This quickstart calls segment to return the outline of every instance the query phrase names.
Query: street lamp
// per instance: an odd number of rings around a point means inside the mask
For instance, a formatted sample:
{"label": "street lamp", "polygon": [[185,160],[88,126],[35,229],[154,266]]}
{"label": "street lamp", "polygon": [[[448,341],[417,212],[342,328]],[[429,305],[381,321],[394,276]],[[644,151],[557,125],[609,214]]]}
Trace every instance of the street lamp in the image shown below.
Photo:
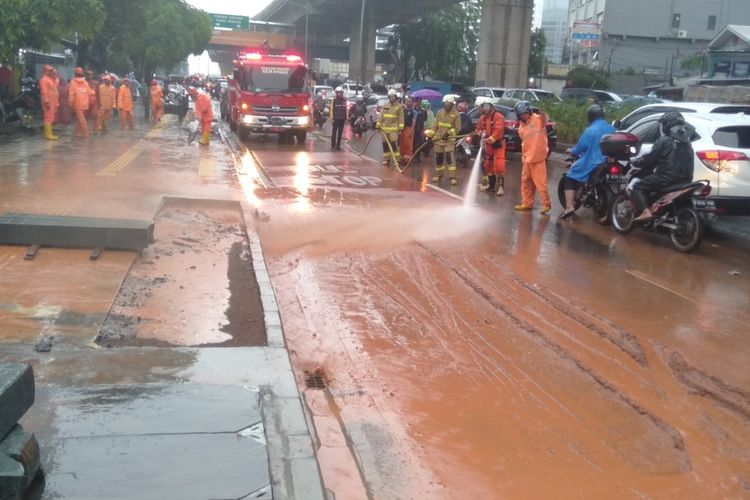
{"label": "street lamp", "polygon": [[286,3],[296,6],[301,7],[305,9],[305,30],[304,53],[304,57],[305,63],[309,65],[308,56],[308,46],[309,24],[309,11],[310,7],[309,4],[309,0],[306,0],[306,4],[301,4],[290,0],[286,0],[285,4]]}

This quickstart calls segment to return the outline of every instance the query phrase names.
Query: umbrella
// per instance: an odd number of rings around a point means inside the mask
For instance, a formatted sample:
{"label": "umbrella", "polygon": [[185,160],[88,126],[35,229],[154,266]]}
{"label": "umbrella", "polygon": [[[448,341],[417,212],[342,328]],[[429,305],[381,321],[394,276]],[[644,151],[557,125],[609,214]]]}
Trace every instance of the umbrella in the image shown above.
{"label": "umbrella", "polygon": [[431,89],[425,88],[412,93],[412,97],[419,99],[433,100],[442,98],[442,93]]}

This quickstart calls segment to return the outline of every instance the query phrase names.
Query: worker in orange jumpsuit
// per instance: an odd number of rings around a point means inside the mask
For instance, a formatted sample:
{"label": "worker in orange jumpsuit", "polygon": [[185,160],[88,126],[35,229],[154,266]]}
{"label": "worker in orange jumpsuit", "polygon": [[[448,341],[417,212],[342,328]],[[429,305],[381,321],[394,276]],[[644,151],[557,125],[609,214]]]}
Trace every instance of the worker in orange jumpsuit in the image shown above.
{"label": "worker in orange jumpsuit", "polygon": [[195,87],[191,87],[189,92],[195,101],[195,116],[201,122],[202,137],[199,143],[202,145],[208,145],[210,141],[210,135],[213,118],[212,106],[210,97],[205,93],[199,93]]}
{"label": "worker in orange jumpsuit", "polygon": [[399,150],[401,155],[401,159],[408,162],[413,155],[414,139],[414,129],[416,118],[416,114],[413,97],[407,96],[405,100],[404,111],[404,128],[399,137]]}
{"label": "worker in orange jumpsuit", "polygon": [[522,170],[521,187],[522,199],[521,203],[515,206],[516,210],[522,211],[531,210],[534,204],[535,194],[538,190],[541,200],[542,207],[540,210],[540,214],[547,214],[551,209],[551,203],[547,185],[548,179],[546,160],[549,153],[547,132],[546,128],[547,116],[543,111],[534,111],[528,101],[520,101],[514,105],[514,110],[520,121],[518,131],[521,142],[522,152]]}
{"label": "worker in orange jumpsuit", "polygon": [[164,113],[163,94],[162,88],[158,84],[157,80],[151,80],[151,86],[150,91],[152,111],[153,117],[155,122],[159,122]]}
{"label": "worker in orange jumpsuit", "polygon": [[116,99],[115,90],[112,84],[110,76],[106,75],[102,78],[102,82],[99,86],[99,114],[98,118],[99,122],[99,128],[102,133],[108,130],[108,123],[112,114],[112,110],[116,107]]}
{"label": "worker in orange jumpsuit", "polygon": [[99,121],[98,88],[97,80],[95,79],[93,71],[86,71],[86,80],[93,92],[89,98],[88,118],[90,119],[92,126],[92,131],[96,132],[99,128]]}
{"label": "worker in orange jumpsuit", "polygon": [[76,130],[75,135],[78,137],[88,137],[88,125],[86,116],[90,103],[90,97],[94,92],[89,85],[84,76],[83,68],[77,67],[74,72],[75,77],[71,81],[69,85],[69,103],[75,114],[76,118]]}
{"label": "worker in orange jumpsuit", "polygon": [[496,195],[501,197],[504,193],[504,176],[506,163],[505,159],[506,151],[504,140],[505,124],[503,113],[497,111],[491,101],[486,101],[480,104],[482,113],[478,121],[474,134],[482,136],[484,141],[483,150],[483,168],[488,182],[481,185],[480,190],[494,192],[497,185]]}
{"label": "worker in orange jumpsuit", "polygon": [[119,89],[117,101],[117,106],[120,116],[120,128],[125,130],[126,123],[131,131],[134,127],[133,107],[132,94],[130,88],[130,82],[127,78],[123,78]]}
{"label": "worker in orange jumpsuit", "polygon": [[58,81],[56,77],[54,68],[47,64],[44,68],[44,74],[40,80],[40,91],[41,103],[43,111],[43,122],[44,138],[48,140],[58,140],[57,136],[53,135],[52,129],[59,104],[59,94]]}

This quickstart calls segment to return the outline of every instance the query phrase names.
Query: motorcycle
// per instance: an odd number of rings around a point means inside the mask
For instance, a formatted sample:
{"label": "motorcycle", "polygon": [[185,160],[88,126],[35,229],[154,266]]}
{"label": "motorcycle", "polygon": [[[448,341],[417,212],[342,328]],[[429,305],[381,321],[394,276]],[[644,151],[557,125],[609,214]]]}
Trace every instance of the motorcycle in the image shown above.
{"label": "motorcycle", "polygon": [[316,106],[313,111],[313,115],[314,125],[318,127],[322,128],[326,121],[329,111],[327,106],[321,108],[321,107]]}
{"label": "motorcycle", "polygon": [[[604,135],[600,143],[600,149],[607,158],[606,162],[595,169],[591,174],[587,182],[579,185],[574,198],[574,210],[582,206],[593,210],[595,222],[604,225],[609,224],[613,199],[624,190],[628,181],[627,173],[631,168],[631,158],[640,152],[640,140],[636,135],[621,133]],[[565,175],[559,181],[557,190],[559,201],[563,209],[567,209],[567,202],[565,194]],[[579,156],[571,154],[565,161],[569,168],[578,160]]]}
{"label": "motorcycle", "polygon": [[34,79],[26,77],[20,80],[21,86],[19,95],[11,102],[0,103],[0,123],[7,123],[19,121],[22,128],[30,128],[35,114],[38,114],[40,107],[40,96],[38,84]]}
{"label": "motorcycle", "polygon": [[[689,252],[696,248],[702,240],[704,229],[702,213],[716,213],[715,201],[707,199],[711,191],[710,181],[702,180],[670,186],[659,192],[657,200],[649,207],[655,217],[642,223],[642,229],[669,235],[672,244],[678,251]],[[627,176],[629,180],[629,187],[615,198],[611,212],[611,222],[615,231],[621,234],[629,234],[636,225],[636,206],[631,194],[630,183],[641,171],[633,166]]]}
{"label": "motorcycle", "polygon": [[473,143],[473,136],[468,136],[457,141],[454,146],[454,154],[457,166],[463,168],[469,166],[471,159],[476,156],[477,153],[476,148]]}
{"label": "motorcycle", "polygon": [[354,117],[350,124],[351,128],[353,134],[361,138],[364,134],[369,128],[366,119],[361,114],[360,116]]}

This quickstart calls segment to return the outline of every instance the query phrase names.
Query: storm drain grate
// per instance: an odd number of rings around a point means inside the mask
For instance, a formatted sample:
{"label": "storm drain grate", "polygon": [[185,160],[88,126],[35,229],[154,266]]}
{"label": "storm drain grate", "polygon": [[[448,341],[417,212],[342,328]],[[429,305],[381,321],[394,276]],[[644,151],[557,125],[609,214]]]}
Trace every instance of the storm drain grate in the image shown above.
{"label": "storm drain grate", "polygon": [[305,371],[305,379],[306,387],[310,389],[323,389],[327,388],[327,383],[324,374],[322,370],[319,369],[314,371]]}

